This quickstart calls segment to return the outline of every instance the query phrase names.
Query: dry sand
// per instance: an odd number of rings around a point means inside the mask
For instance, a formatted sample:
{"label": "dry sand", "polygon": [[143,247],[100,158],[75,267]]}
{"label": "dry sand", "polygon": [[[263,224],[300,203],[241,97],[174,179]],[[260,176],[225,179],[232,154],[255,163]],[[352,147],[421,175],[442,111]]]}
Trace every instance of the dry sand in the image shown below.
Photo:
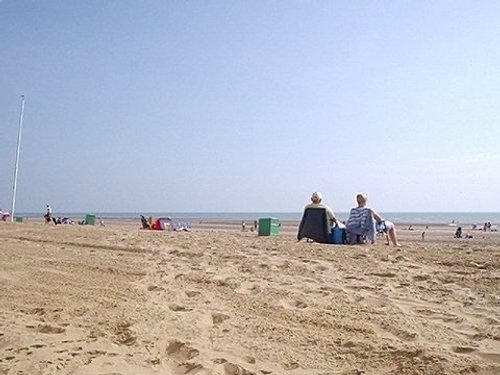
{"label": "dry sand", "polygon": [[124,374],[220,375],[269,374],[500,374],[500,233],[476,233],[473,240],[451,240],[452,229],[430,229],[425,243],[420,242],[420,231],[400,231],[403,248],[386,247],[382,241],[373,246],[336,246],[296,242],[293,233],[272,237],[258,237],[253,233],[234,230],[193,229],[190,233],[139,231],[135,226],[119,225],[104,228],[80,226],[48,226],[38,223],[20,224],[0,223],[0,374]]}

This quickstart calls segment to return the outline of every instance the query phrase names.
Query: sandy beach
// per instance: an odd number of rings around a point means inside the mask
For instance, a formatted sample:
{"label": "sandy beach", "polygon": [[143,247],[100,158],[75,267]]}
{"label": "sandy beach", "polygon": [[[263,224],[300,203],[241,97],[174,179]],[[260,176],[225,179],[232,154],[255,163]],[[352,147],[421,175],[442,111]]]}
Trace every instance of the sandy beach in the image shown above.
{"label": "sandy beach", "polygon": [[421,230],[409,231],[398,228],[403,247],[386,247],[383,240],[372,246],[338,246],[296,242],[293,223],[283,227],[283,233],[275,237],[258,237],[254,232],[240,232],[236,226],[194,225],[191,232],[142,231],[134,224],[116,224],[100,227],[71,225],[57,226],[29,222],[24,224],[0,223],[0,374],[114,374],[221,375],[276,374],[305,375],[346,374],[500,374],[500,234],[475,232],[472,240],[452,239],[453,228],[438,227],[427,230],[425,243],[420,240]]}

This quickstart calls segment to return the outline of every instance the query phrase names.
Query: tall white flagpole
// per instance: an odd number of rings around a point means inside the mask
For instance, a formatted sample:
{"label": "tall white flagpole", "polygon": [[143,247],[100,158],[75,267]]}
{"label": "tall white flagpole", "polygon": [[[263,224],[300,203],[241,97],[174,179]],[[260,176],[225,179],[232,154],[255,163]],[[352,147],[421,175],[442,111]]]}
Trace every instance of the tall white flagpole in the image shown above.
{"label": "tall white flagpole", "polygon": [[16,196],[19,161],[21,141],[22,129],[24,110],[25,99],[24,95],[21,95],[21,105],[19,121],[18,129],[17,146],[16,150],[15,169],[14,173],[13,192],[12,202],[11,219],[12,223],[14,221],[15,211]]}

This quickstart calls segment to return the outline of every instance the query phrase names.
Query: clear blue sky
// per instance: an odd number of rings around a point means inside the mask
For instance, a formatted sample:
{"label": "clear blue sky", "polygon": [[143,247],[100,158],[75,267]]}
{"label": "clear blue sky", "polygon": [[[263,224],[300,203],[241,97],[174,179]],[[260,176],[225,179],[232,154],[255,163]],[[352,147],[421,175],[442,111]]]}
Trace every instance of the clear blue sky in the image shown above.
{"label": "clear blue sky", "polygon": [[54,1],[0,0],[0,207],[10,209],[20,95],[27,95],[17,197],[17,211],[42,211],[47,201],[58,211],[300,211],[312,192],[318,189],[335,211],[345,211],[353,205],[356,192],[367,192],[373,207],[380,211],[500,211],[500,1],[223,1]]}

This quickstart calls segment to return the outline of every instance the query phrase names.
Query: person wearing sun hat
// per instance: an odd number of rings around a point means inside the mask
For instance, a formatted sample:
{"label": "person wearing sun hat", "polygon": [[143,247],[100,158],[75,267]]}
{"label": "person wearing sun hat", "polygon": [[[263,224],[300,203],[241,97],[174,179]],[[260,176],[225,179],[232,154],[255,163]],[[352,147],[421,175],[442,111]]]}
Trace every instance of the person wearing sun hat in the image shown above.
{"label": "person wearing sun hat", "polygon": [[337,221],[335,215],[330,207],[322,203],[322,193],[317,191],[312,194],[310,200],[311,198],[311,203],[307,204],[304,209],[304,211],[309,208],[323,208],[326,210],[327,214],[330,224],[330,226],[333,226]]}

